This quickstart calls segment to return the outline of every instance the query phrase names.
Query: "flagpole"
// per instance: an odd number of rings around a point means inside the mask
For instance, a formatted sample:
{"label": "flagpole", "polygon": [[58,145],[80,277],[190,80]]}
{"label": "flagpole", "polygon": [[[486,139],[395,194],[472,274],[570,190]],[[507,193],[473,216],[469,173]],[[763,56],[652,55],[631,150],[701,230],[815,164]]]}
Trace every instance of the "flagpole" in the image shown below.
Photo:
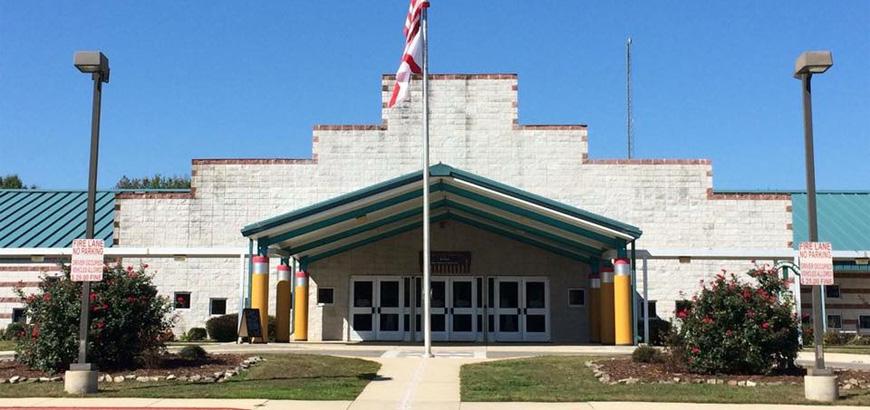
{"label": "flagpole", "polygon": [[433,357],[431,342],[431,303],[430,242],[429,173],[429,135],[428,86],[428,16],[427,9],[425,5],[421,12],[422,55],[422,97],[423,173],[423,297],[424,317],[423,321],[424,327],[424,357]]}

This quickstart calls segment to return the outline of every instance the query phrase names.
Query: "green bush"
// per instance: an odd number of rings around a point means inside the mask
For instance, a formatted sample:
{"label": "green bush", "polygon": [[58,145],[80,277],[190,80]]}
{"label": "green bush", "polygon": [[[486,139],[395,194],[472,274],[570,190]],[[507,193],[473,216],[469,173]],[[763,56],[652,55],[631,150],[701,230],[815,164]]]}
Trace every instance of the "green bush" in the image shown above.
{"label": "green bush", "polygon": [[638,363],[658,363],[663,361],[663,357],[661,352],[657,349],[653,347],[649,346],[639,346],[633,351],[632,356],[632,361]]}
{"label": "green bush", "polygon": [[848,343],[852,339],[852,335],[833,330],[830,330],[825,333],[823,337],[823,341],[824,345],[844,345]]}
{"label": "green bush", "polygon": [[14,323],[10,323],[6,328],[2,335],[2,339],[12,341],[19,337],[24,335],[24,324],[19,322]]}
{"label": "green bush", "polygon": [[853,345],[865,346],[870,345],[870,336],[859,335],[855,335],[849,340],[848,344]]}
{"label": "green bush", "polygon": [[[145,273],[146,264],[134,270],[132,266],[125,268],[119,264],[104,267],[103,281],[91,283],[88,346],[88,359],[102,370],[131,368],[165,351],[165,336],[170,334],[173,320],[168,314],[171,310],[171,306],[166,298],[159,296],[150,276]],[[29,321],[24,327],[24,335],[16,340],[16,360],[32,368],[52,372],[64,370],[77,358],[81,292],[81,283],[70,280],[69,267],[65,266],[63,275],[57,278],[42,278],[36,293],[25,295],[22,289],[15,290],[25,303],[25,313]]]}
{"label": "green bush", "polygon": [[179,352],[179,356],[185,360],[198,362],[208,360],[208,355],[206,351],[201,346],[197,345],[190,345],[182,348]]}
{"label": "green bush", "polygon": [[189,341],[201,341],[207,339],[207,332],[205,328],[198,327],[194,327],[189,330],[186,335],[186,339]]}
{"label": "green bush", "polygon": [[[238,314],[227,314],[209,319],[206,323],[206,330],[210,339],[220,342],[225,342],[236,341],[238,338]],[[276,320],[274,316],[268,316],[268,336],[270,341],[274,341],[276,336]]]}
{"label": "green bush", "polygon": [[798,343],[799,321],[793,313],[793,304],[788,290],[789,284],[780,278],[778,270],[765,267],[757,267],[747,272],[758,284],[741,283],[733,274],[727,279],[724,274],[718,274],[711,284],[703,286],[699,294],[694,297],[691,311],[681,310],[677,312],[677,321],[680,325],[679,330],[671,342],[684,358],[684,365],[690,371],[698,373],[749,374],[767,374],[778,368],[792,368],[799,349]]}
{"label": "green bush", "polygon": [[[664,346],[671,328],[671,323],[663,319],[656,317],[651,317],[649,321],[649,345],[654,346]],[[638,325],[637,334],[642,337],[644,334],[644,327],[642,319],[640,319]]]}

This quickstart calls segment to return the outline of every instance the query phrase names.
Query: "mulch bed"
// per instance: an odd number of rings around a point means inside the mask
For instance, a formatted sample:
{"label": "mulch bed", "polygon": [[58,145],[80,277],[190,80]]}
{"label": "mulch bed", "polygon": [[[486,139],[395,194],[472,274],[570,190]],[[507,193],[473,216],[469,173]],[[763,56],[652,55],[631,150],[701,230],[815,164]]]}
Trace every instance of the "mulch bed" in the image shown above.
{"label": "mulch bed", "polygon": [[[146,368],[99,371],[100,375],[107,374],[125,376],[129,375],[140,376],[163,376],[174,375],[178,377],[208,374],[219,372],[224,372],[228,369],[238,366],[243,362],[244,356],[228,354],[212,354],[205,361],[193,362],[185,360],[174,354],[168,354],[155,366]],[[0,361],[0,378],[5,379],[17,376],[32,378],[59,376],[57,375],[31,369],[24,365],[14,361]]]}
{"label": "mulch bed", "polygon": [[[747,386],[761,385],[802,384],[806,372],[805,368],[788,369],[769,375],[707,375],[690,373],[683,370],[677,369],[666,363],[635,363],[629,358],[611,358],[613,359],[596,361],[590,367],[596,368],[605,376],[606,383],[688,383],[723,384],[743,386],[750,382]],[[842,369],[834,371],[839,377],[840,385],[849,388],[870,388],[870,372]]]}

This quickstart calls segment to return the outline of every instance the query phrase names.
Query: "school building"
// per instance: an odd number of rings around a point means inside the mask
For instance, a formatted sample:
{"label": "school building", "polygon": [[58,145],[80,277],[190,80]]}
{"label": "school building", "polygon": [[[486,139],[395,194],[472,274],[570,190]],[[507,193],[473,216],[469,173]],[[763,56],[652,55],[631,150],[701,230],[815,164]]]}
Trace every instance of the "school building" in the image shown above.
{"label": "school building", "polygon": [[[762,262],[793,261],[797,244],[806,237],[806,195],[799,192],[724,192],[714,189],[712,162],[704,159],[603,159],[595,157],[595,141],[584,124],[535,125],[518,122],[518,77],[513,74],[442,74],[430,76],[432,271],[432,333],[435,341],[588,343],[602,340],[626,312],[635,324],[640,322],[645,287],[650,315],[670,319],[677,303],[689,298],[703,280],[725,269],[739,273],[748,269],[753,254]],[[275,316],[277,293],[295,293],[293,338],[313,341],[342,340],[421,341],[422,201],[420,83],[412,82],[411,102],[383,112],[379,124],[313,126],[311,158],[283,158],[277,146],[275,158],[192,159],[190,190],[100,192],[96,228],[109,247],[106,254],[127,264],[147,263],[161,292],[175,301],[178,332],[201,326],[210,316],[237,312],[244,306],[260,307]],[[0,191],[0,324],[23,319],[13,286],[35,287],[39,274],[56,274],[58,262],[67,261],[71,240],[84,235],[84,192],[8,191]],[[870,332],[870,192],[824,192],[819,194],[820,236],[834,245],[836,286],[827,288],[828,327]],[[381,77],[382,107],[386,106],[394,76]],[[631,292],[608,291],[628,279]],[[624,302],[627,311],[601,311]]]}

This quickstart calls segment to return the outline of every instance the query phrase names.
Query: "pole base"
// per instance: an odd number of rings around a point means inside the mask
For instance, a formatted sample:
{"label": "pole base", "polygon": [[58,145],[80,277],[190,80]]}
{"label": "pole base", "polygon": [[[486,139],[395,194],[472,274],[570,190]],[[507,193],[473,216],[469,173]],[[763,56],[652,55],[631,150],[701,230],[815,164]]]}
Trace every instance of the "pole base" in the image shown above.
{"label": "pole base", "polygon": [[836,375],[808,375],[804,377],[804,382],[805,398],[808,400],[823,402],[835,402],[838,398],[838,384]]}
{"label": "pole base", "polygon": [[98,389],[98,372],[94,370],[70,370],[65,372],[64,379],[64,391],[69,394],[80,395],[96,393]]}

